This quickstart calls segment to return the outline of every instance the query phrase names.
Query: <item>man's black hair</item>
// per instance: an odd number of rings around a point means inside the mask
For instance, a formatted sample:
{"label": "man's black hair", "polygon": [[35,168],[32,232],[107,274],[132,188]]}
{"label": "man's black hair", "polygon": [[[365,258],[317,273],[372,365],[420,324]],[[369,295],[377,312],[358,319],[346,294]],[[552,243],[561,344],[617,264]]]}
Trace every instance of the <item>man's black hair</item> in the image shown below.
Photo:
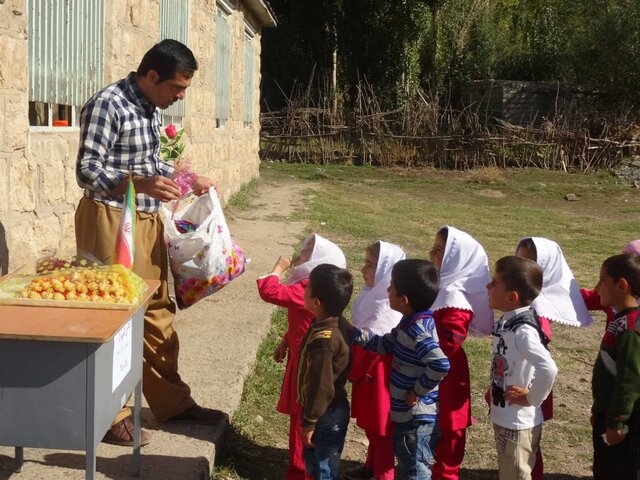
{"label": "man's black hair", "polygon": [[437,296],[439,288],[439,277],[438,272],[434,264],[430,261],[418,259],[405,259],[397,262],[392,269],[392,281],[395,287],[397,294],[401,296],[406,296],[413,311],[418,312],[430,309]]}
{"label": "man's black hair", "polygon": [[350,272],[345,269],[329,264],[320,264],[311,271],[309,278],[309,285],[311,296],[319,300],[327,314],[336,316],[341,314],[349,303],[353,290],[353,278]]}
{"label": "man's black hair", "polygon": [[171,39],[165,39],[155,45],[145,53],[137,70],[137,74],[144,76],[151,70],[157,71],[159,78],[159,82],[169,80],[175,77],[178,72],[183,73],[186,77],[191,77],[198,68],[198,64],[191,50],[185,45],[178,41]]}
{"label": "man's black hair", "polygon": [[508,290],[517,292],[519,296],[520,306],[529,306],[540,293],[543,283],[543,273],[541,268],[537,262],[527,258],[515,256],[505,256],[496,262],[495,272],[499,275]]}

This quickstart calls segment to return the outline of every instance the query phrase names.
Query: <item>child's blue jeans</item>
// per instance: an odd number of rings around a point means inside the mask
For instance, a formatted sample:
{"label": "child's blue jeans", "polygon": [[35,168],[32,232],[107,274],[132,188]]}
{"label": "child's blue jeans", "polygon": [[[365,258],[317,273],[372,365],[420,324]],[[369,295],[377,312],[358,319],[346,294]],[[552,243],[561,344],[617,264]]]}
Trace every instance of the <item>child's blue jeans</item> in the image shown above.
{"label": "child's blue jeans", "polygon": [[346,398],[336,402],[321,416],[316,424],[312,439],[315,448],[304,448],[305,463],[307,472],[312,475],[315,480],[340,480],[340,459],[344,444],[350,415],[348,400]]}
{"label": "child's blue jeans", "polygon": [[394,424],[394,448],[397,461],[395,472],[395,478],[405,480],[432,480],[431,468],[434,462],[435,451],[440,435],[438,423],[425,423],[414,420],[409,422]]}

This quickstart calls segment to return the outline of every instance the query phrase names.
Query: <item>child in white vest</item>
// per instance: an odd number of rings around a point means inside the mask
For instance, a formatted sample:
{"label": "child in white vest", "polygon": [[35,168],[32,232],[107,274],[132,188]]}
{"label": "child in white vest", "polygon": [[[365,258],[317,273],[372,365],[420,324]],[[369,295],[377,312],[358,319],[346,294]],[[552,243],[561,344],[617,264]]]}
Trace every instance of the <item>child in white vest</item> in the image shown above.
{"label": "child in white vest", "polygon": [[500,480],[530,480],[541,438],[543,417],[540,406],[551,391],[557,372],[557,368],[546,346],[548,339],[542,330],[535,311],[529,305],[539,294],[542,287],[542,270],[536,262],[526,258],[510,256],[497,261],[492,281],[487,285],[490,307],[505,312],[495,324],[493,331],[493,355],[491,376],[490,415],[494,427]]}

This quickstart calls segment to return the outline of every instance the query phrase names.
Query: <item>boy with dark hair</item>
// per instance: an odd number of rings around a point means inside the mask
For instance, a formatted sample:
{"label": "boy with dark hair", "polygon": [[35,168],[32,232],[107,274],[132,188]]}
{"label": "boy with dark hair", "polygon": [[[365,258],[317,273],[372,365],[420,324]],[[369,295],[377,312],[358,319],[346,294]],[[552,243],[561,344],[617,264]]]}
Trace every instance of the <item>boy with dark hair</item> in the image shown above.
{"label": "boy with dark hair", "polygon": [[490,400],[490,416],[494,426],[500,480],[530,480],[541,438],[543,416],[540,406],[551,391],[557,372],[557,368],[546,346],[548,340],[542,331],[536,314],[529,306],[538,295],[542,287],[542,270],[536,262],[527,258],[508,256],[497,261],[492,281],[487,285],[490,307],[504,312],[503,316],[494,324]]}
{"label": "boy with dark hair", "polygon": [[408,259],[397,262],[393,267],[389,289],[389,300],[391,308],[403,314],[401,321],[390,333],[381,336],[353,327],[352,342],[367,350],[382,354],[393,354],[393,360],[390,386],[391,408],[390,418],[394,425],[394,449],[398,462],[396,466],[395,477],[402,480],[431,479],[431,467],[434,461],[433,453],[439,438],[438,415],[439,407],[438,386],[449,370],[449,362],[440,348],[434,321],[429,309],[438,293],[438,274],[434,264],[426,260]]}
{"label": "boy with dark hair", "polygon": [[599,282],[596,287],[602,306],[611,307],[616,311],[615,317],[607,326],[594,367],[592,382],[593,403],[591,420],[594,454],[593,472],[594,480],[614,479],[619,480],[635,480],[640,477],[640,311],[637,300],[640,295],[640,257],[629,254],[610,256],[601,266]]}
{"label": "boy with dark hair", "polygon": [[345,388],[351,364],[351,353],[348,341],[348,323],[341,314],[350,301],[353,288],[352,275],[346,270],[330,264],[320,264],[311,271],[304,296],[305,307],[316,315],[302,341],[297,374],[298,402],[302,406],[301,434],[304,447],[304,455],[307,472],[316,480],[338,480],[340,476],[340,460],[349,421],[349,405]]}

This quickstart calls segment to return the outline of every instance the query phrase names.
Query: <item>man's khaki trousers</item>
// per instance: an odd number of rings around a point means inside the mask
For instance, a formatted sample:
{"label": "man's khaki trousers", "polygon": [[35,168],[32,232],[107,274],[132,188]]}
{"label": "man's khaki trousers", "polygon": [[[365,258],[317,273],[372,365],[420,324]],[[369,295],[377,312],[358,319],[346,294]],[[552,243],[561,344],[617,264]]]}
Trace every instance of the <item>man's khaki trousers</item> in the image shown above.
{"label": "man's khaki trousers", "polygon": [[[163,224],[158,213],[136,212],[135,258],[133,271],[142,278],[160,280],[162,285],[150,301],[144,317],[143,378],[143,392],[153,414],[160,423],[191,408],[195,403],[191,397],[189,386],[181,380],[178,369],[179,340],[173,326],[176,307],[169,295],[168,282],[168,263],[166,246],[163,237]],[[121,210],[84,197],[80,202],[75,214],[75,229],[78,254],[89,253],[105,265],[114,264],[115,243],[121,215]],[[114,424],[132,414],[129,408],[123,408],[114,421]]]}

